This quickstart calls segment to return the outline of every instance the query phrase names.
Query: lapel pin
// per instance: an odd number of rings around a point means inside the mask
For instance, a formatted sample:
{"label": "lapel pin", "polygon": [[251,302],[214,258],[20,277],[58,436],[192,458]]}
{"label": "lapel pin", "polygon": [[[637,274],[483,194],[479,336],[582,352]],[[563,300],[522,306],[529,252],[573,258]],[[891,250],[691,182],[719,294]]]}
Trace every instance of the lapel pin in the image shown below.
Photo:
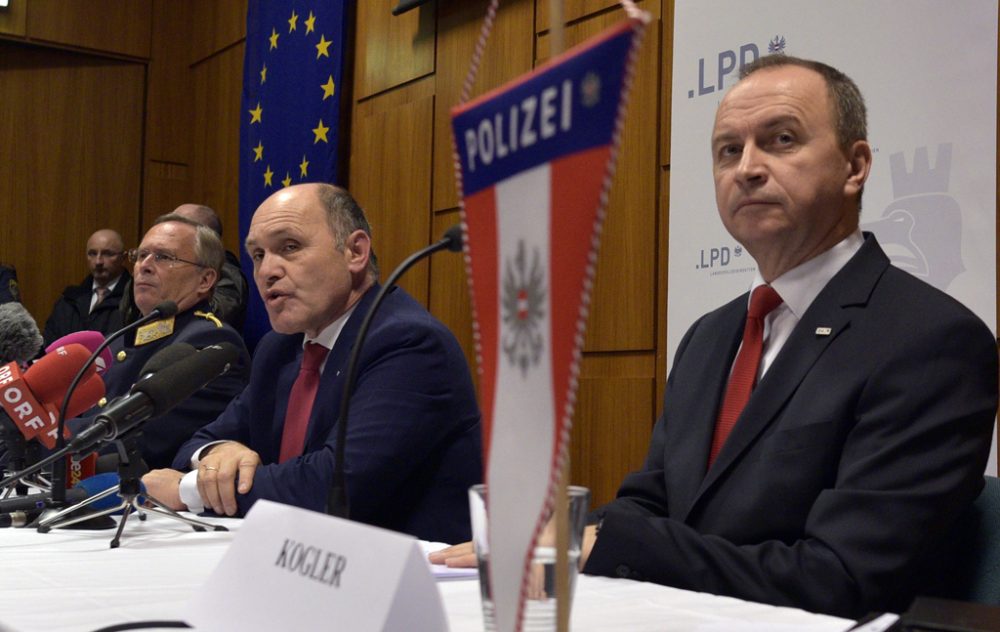
{"label": "lapel pin", "polygon": [[832,329],[829,327],[817,327],[814,333],[818,336],[827,336],[832,333]]}

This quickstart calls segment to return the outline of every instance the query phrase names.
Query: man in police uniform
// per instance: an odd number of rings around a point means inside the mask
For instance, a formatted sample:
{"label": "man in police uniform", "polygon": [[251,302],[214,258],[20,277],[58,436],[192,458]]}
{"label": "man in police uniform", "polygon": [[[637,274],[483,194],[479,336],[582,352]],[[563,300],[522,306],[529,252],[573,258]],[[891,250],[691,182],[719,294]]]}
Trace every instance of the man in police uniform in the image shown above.
{"label": "man in police uniform", "polygon": [[[143,315],[149,314],[157,304],[168,300],[177,303],[178,312],[175,316],[150,322],[112,344],[114,362],[105,377],[107,400],[126,394],[139,377],[148,360],[167,345],[186,342],[198,349],[227,341],[241,349],[241,358],[234,366],[166,414],[150,421],[143,427],[142,456],[150,468],[168,467],[178,448],[202,426],[215,419],[235,396],[242,391],[248,380],[249,356],[240,334],[213,315],[209,305],[224,259],[224,249],[218,236],[210,229],[178,215],[170,214],[158,218],[137,249],[128,252],[133,269],[135,303]],[[88,420],[80,420],[71,424],[76,431],[86,425]]]}

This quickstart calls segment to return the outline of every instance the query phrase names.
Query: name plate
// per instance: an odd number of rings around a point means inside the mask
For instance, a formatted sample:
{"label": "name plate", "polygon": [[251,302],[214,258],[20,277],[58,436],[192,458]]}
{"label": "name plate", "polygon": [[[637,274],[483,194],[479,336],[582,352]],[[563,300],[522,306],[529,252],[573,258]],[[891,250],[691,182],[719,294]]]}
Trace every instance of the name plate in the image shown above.
{"label": "name plate", "polygon": [[417,540],[406,535],[262,499],[255,503],[219,565],[188,605],[186,619],[194,628],[208,630],[311,630],[330,629],[360,631],[405,630],[436,632],[448,629],[440,594]]}

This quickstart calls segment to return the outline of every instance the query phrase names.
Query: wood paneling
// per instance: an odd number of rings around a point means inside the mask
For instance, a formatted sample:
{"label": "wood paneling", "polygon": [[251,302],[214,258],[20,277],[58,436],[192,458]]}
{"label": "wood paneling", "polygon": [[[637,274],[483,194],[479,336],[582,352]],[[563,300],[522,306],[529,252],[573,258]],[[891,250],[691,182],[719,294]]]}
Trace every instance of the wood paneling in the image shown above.
{"label": "wood paneling", "polygon": [[191,155],[191,199],[186,201],[205,204],[217,211],[227,229],[222,237],[226,247],[234,252],[240,252],[238,224],[239,203],[238,194],[239,173],[242,72],[244,45],[239,45],[228,48],[196,64],[193,69],[194,84],[193,105],[193,141]]}
{"label": "wood paneling", "polygon": [[39,40],[141,58],[149,58],[152,7],[149,1],[121,0],[77,0],[69,3],[64,0],[30,0],[27,4],[26,36]]}
{"label": "wood paneling", "polygon": [[[439,7],[436,74],[436,93],[434,142],[432,156],[434,168],[433,209],[442,210],[458,207],[450,116],[450,109],[458,104],[488,3],[484,0],[465,2],[448,2]],[[533,31],[534,3],[530,0],[507,0],[499,11],[476,78],[470,99],[531,70],[534,56]]]}
{"label": "wood paneling", "polygon": [[10,0],[8,7],[4,10],[0,10],[0,33],[21,36],[25,35],[26,26],[27,0]]}
{"label": "wood paneling", "polygon": [[591,488],[593,508],[599,506],[613,499],[620,483],[626,474],[639,468],[646,454],[651,433],[652,400],[654,388],[652,377],[605,377],[597,378],[581,377],[579,384],[570,444],[571,468],[571,482]]}
{"label": "wood paneling", "polygon": [[[464,257],[462,253],[450,253],[446,251],[434,255],[430,262],[429,310],[453,332],[465,352],[466,359],[478,388],[478,375],[472,324],[472,309]],[[433,238],[438,238],[450,227],[460,221],[458,210],[450,212],[435,214],[433,222]]]}
{"label": "wood paneling", "polygon": [[390,12],[396,4],[396,0],[371,0],[357,4],[357,29],[355,58],[355,98],[362,99],[434,72],[435,21],[433,4],[395,17]]}
{"label": "wood paneling", "polygon": [[[183,0],[190,15],[189,22],[190,36],[181,41],[187,46],[182,50],[188,53],[186,62],[193,65],[245,39],[246,34],[247,0]],[[242,68],[239,76],[242,77]]]}
{"label": "wood paneling", "polygon": [[[429,212],[431,172],[426,152],[431,145],[434,99],[429,96],[382,110],[375,105],[371,114],[356,117],[353,122],[350,189],[364,209],[372,227],[374,243],[383,279],[409,254],[431,242],[431,216]],[[426,306],[428,298],[428,265],[426,261],[414,266],[398,284]]]}
{"label": "wood paneling", "polygon": [[[657,169],[659,113],[659,39],[655,19],[647,30],[636,68],[621,141],[617,166],[610,193],[588,323],[585,347],[588,351],[652,350],[655,346],[656,281],[657,267],[656,217],[658,204]],[[577,44],[623,19],[624,11],[613,11],[578,22],[567,28],[565,34],[567,48]],[[540,61],[548,56],[549,37],[542,35],[538,44]]]}
{"label": "wood paneling", "polygon": [[187,37],[191,24],[190,3],[186,1],[164,0],[153,0],[153,19],[156,26],[152,35],[151,57],[148,67],[146,146],[145,153],[147,159],[175,163],[188,164],[190,160],[192,113],[192,102],[191,87],[192,78]]}
{"label": "wood paneling", "polygon": [[78,282],[86,274],[85,241],[94,230],[108,226],[127,236],[136,233],[140,193],[144,67],[140,65],[39,48],[0,43],[0,94],[4,95],[0,115],[0,166],[0,208],[4,209],[3,257],[17,266],[26,307],[43,324],[58,294],[68,284]]}

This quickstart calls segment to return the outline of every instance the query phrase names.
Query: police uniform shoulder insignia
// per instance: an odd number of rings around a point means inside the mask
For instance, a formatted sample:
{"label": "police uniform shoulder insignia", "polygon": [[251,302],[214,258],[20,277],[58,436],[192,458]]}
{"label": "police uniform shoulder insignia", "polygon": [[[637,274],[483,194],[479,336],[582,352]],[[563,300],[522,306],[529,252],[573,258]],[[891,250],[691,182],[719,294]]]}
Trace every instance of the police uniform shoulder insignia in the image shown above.
{"label": "police uniform shoulder insignia", "polygon": [[200,317],[210,321],[214,323],[217,328],[221,328],[223,325],[221,321],[211,312],[195,311],[194,314],[196,317]]}
{"label": "police uniform shoulder insignia", "polygon": [[135,346],[141,346],[161,339],[170,336],[174,331],[175,318],[172,316],[168,318],[155,321],[138,328],[135,335]]}

